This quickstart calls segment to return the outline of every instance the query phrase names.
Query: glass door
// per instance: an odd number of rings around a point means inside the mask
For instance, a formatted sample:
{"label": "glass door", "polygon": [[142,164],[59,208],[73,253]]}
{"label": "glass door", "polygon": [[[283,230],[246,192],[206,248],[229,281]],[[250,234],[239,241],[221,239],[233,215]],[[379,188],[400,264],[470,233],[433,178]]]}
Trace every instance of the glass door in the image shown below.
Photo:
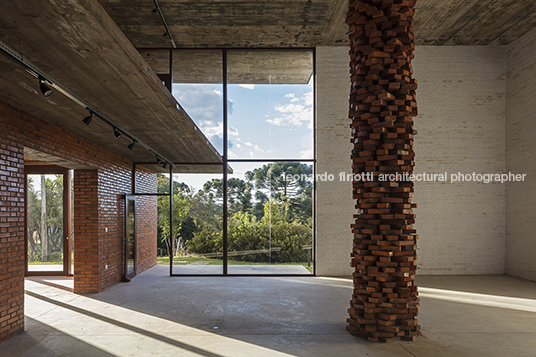
{"label": "glass door", "polygon": [[70,242],[71,234],[71,182],[69,170],[51,165],[44,166],[29,166],[25,167],[26,219],[26,275],[71,275],[71,246]]}
{"label": "glass door", "polygon": [[125,209],[126,211],[125,218],[126,216],[125,229],[125,259],[124,257],[125,265],[125,280],[130,281],[136,274],[136,197],[132,195],[126,195]]}

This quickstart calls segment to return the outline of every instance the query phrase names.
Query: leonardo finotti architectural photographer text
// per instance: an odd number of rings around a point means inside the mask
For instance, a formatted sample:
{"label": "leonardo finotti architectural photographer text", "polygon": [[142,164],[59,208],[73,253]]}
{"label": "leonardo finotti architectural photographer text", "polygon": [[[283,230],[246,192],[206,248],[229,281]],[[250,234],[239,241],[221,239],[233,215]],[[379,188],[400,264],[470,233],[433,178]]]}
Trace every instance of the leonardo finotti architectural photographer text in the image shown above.
{"label": "leonardo finotti architectural photographer text", "polygon": [[524,182],[527,174],[501,173],[462,173],[460,172],[448,174],[447,172],[441,173],[421,173],[415,174],[406,172],[402,173],[387,173],[374,175],[374,172],[365,172],[356,174],[341,172],[337,175],[325,172],[321,174],[311,175],[299,174],[289,174],[285,176],[285,180],[290,181],[314,181],[332,182],[338,179],[338,181],[370,181],[399,182],[403,181],[426,182],[446,182],[450,183],[465,182],[497,183],[514,182]]}

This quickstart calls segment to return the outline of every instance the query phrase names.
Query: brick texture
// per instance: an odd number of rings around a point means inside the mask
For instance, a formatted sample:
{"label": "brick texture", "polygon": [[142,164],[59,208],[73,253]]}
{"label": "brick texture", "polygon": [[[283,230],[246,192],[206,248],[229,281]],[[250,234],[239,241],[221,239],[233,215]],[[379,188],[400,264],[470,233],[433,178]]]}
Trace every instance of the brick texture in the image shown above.
{"label": "brick texture", "polygon": [[[137,236],[138,238],[137,253],[138,260],[137,261],[138,270],[142,271],[154,265],[157,259],[157,235],[154,233],[157,232],[157,198],[149,196],[141,196],[137,198]],[[136,171],[136,191],[141,193],[146,192],[156,192],[157,190],[155,177],[153,172],[145,169],[139,166]]]}
{"label": "brick texture", "polygon": [[[457,47],[421,46],[416,49],[413,64],[415,77],[419,82],[418,96],[419,114],[415,121],[415,126],[418,131],[415,142],[416,162],[415,173],[466,173],[503,173],[505,168],[505,100],[504,47]],[[418,274],[429,275],[474,274],[504,274],[505,232],[505,185],[500,183],[451,182],[415,182],[415,202],[419,203],[415,212],[418,218],[415,225],[420,237],[418,249],[419,263]]]}
{"label": "brick texture", "polygon": [[533,30],[508,46],[506,50],[507,75],[506,124],[506,154],[507,170],[514,172],[527,174],[526,182],[508,182],[506,188],[506,274],[536,281],[536,260],[533,255],[536,250],[536,241],[533,236],[536,229],[536,221],[533,216],[536,209],[536,143],[534,136],[536,129],[536,109],[534,105],[534,95],[536,91],[536,30]]}
{"label": "brick texture", "polygon": [[24,326],[24,228],[24,202],[23,175],[24,164],[23,145],[13,140],[13,126],[8,122],[21,120],[22,115],[4,105],[0,105],[0,118],[6,118],[10,120],[0,122],[0,253],[0,342],[23,330]]}
{"label": "brick texture", "polygon": [[316,139],[317,173],[321,174],[327,173],[335,175],[334,181],[316,181],[317,195],[315,214],[317,222],[316,227],[316,274],[322,276],[350,276],[352,271],[348,254],[352,248],[352,235],[348,228],[351,222],[355,203],[351,196],[352,188],[352,182],[339,180],[339,173],[351,173],[352,162],[349,154],[352,147],[350,142],[351,132],[348,116],[348,96],[350,84],[348,47],[316,47],[316,79],[317,109]]}
{"label": "brick texture", "polygon": [[[347,330],[370,341],[413,340],[421,331],[416,319],[419,306],[418,291],[414,281],[416,269],[416,245],[418,237],[414,228],[415,216],[412,209],[417,206],[412,203],[414,183],[402,177],[412,173],[415,163],[413,117],[417,116],[416,94],[417,84],[413,76],[411,61],[414,57],[413,23],[415,0],[388,0],[382,1],[350,0],[347,22],[349,26],[351,86],[349,100],[349,117],[352,121],[352,172],[362,178],[353,180],[352,188],[357,210],[351,229],[354,236],[353,242],[352,259],[354,289],[350,306]],[[389,180],[382,179],[382,175],[392,175]]]}
{"label": "brick texture", "polygon": [[[421,46],[416,48],[413,63],[415,76],[419,81],[418,97],[419,115],[415,119],[415,126],[418,131],[415,144],[415,173],[502,173],[505,169],[505,47],[453,47]],[[536,269],[530,256],[530,251],[523,248],[525,243],[532,245],[529,233],[536,228],[528,218],[530,209],[519,204],[526,193],[527,183],[469,183],[415,182],[415,200],[419,205],[415,212],[419,218],[415,225],[420,237],[418,249],[419,261],[418,274],[503,274],[505,270],[505,190],[518,186],[518,190],[509,190],[509,216],[507,254],[507,272],[512,275],[536,278]],[[349,172],[352,162],[347,154],[350,132],[346,120],[348,90],[345,83],[349,83],[347,47],[318,47],[317,52],[317,166],[319,173],[328,172],[336,175],[342,171]],[[348,261],[344,258],[350,250],[351,234],[341,228],[352,223],[353,201],[344,194],[348,189],[348,182],[341,182],[337,176],[334,182],[317,182],[317,275],[349,275]],[[526,163],[536,156],[536,147],[530,139],[531,131],[523,129],[533,124],[530,120],[534,115],[526,98],[531,92],[522,92],[521,88],[533,85],[536,72],[530,69],[536,57],[535,42],[536,33],[532,32],[510,47],[509,84],[513,91],[514,78],[520,89],[508,96],[509,113],[521,113],[518,119],[509,121],[517,124],[508,127],[510,162],[517,164],[507,169],[512,172],[531,173]],[[514,70],[517,58],[523,58],[526,77]],[[524,264],[533,274],[517,275],[517,269]],[[523,51],[513,51],[523,44]]]}
{"label": "brick texture", "polygon": [[[96,168],[92,170],[74,170],[74,243],[75,249],[74,266],[74,284],[76,293],[93,293],[98,292],[120,281],[123,276],[123,207],[122,194],[131,192],[132,163],[13,106],[0,101],[0,249],[2,254],[0,260],[0,342],[23,330],[24,292],[24,176],[24,147],[30,148]],[[138,273],[156,264],[156,199],[144,198],[138,202],[138,256],[139,260]],[[156,192],[156,175],[140,167],[138,187],[141,192]]]}

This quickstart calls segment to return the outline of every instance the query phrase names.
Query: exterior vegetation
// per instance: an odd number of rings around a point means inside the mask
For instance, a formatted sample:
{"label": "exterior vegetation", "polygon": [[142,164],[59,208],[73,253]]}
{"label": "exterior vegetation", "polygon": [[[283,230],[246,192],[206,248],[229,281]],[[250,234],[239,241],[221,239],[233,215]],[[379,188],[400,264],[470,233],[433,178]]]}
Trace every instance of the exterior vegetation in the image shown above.
{"label": "exterior vegetation", "polygon": [[[287,263],[307,261],[307,250],[312,244],[312,182],[309,178],[312,172],[312,166],[300,163],[270,163],[246,173],[245,180],[234,178],[228,179],[228,254],[233,261],[263,263]],[[159,218],[158,226],[159,250],[169,256],[199,256],[207,258],[221,258],[223,250],[223,226],[222,221],[223,199],[223,183],[221,179],[213,179],[205,183],[202,189],[197,191],[183,183],[177,182],[173,184],[174,205],[173,210],[174,236],[170,237],[169,200],[166,196],[158,198]],[[159,174],[158,179],[158,192],[169,192],[169,178]],[[171,238],[175,241],[176,251],[171,252],[169,243]]]}
{"label": "exterior vegetation", "polygon": [[[62,262],[63,258],[63,247],[62,243],[63,233],[63,177],[60,175],[30,175],[28,178],[28,259],[29,263],[47,263]],[[34,182],[35,178],[40,180],[39,185]]]}

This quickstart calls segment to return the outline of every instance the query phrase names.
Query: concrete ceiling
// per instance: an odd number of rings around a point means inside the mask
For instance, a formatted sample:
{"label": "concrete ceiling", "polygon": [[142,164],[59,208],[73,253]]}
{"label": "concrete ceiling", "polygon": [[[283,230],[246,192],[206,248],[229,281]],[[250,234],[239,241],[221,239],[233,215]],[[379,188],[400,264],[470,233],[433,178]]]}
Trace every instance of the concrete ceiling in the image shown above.
{"label": "concrete ceiling", "polygon": [[[305,47],[347,45],[348,41],[345,21],[348,4],[346,0],[172,0],[157,0],[178,47]],[[536,0],[418,0],[415,21],[416,45],[503,45],[512,42],[536,26]],[[110,15],[136,48],[171,48],[170,40],[163,36],[165,29],[158,14],[151,13],[155,5],[152,0],[101,0]]]}
{"label": "concrete ceiling", "polygon": [[[58,0],[53,2],[38,0],[3,0],[0,15],[0,39],[21,53],[30,61],[54,79],[109,117],[117,124],[137,137],[170,161],[177,162],[196,162],[217,163],[222,161],[221,157],[165,88],[143,58],[125,37],[98,3],[90,0]],[[127,138],[115,139],[112,128],[95,118],[88,127],[81,120],[88,114],[85,109],[56,91],[49,97],[45,98],[39,93],[37,80],[18,64],[7,57],[0,55],[0,99],[19,107],[38,117],[57,125],[63,129],[109,150],[133,162],[156,162],[155,155],[138,144],[131,151],[126,146],[132,142]],[[213,165],[211,172],[221,172],[221,166]],[[187,172],[195,171],[198,166],[189,166]],[[206,172],[207,167],[198,167],[201,171]]]}
{"label": "concrete ceiling", "polygon": [[[346,0],[220,0],[157,0],[179,48],[180,47],[312,47],[322,44],[347,43],[346,27],[344,20],[348,5]],[[158,14],[151,13],[155,7],[152,0],[101,0],[108,12],[125,34],[133,43],[135,47],[170,47],[170,41],[163,36],[165,29]]]}

